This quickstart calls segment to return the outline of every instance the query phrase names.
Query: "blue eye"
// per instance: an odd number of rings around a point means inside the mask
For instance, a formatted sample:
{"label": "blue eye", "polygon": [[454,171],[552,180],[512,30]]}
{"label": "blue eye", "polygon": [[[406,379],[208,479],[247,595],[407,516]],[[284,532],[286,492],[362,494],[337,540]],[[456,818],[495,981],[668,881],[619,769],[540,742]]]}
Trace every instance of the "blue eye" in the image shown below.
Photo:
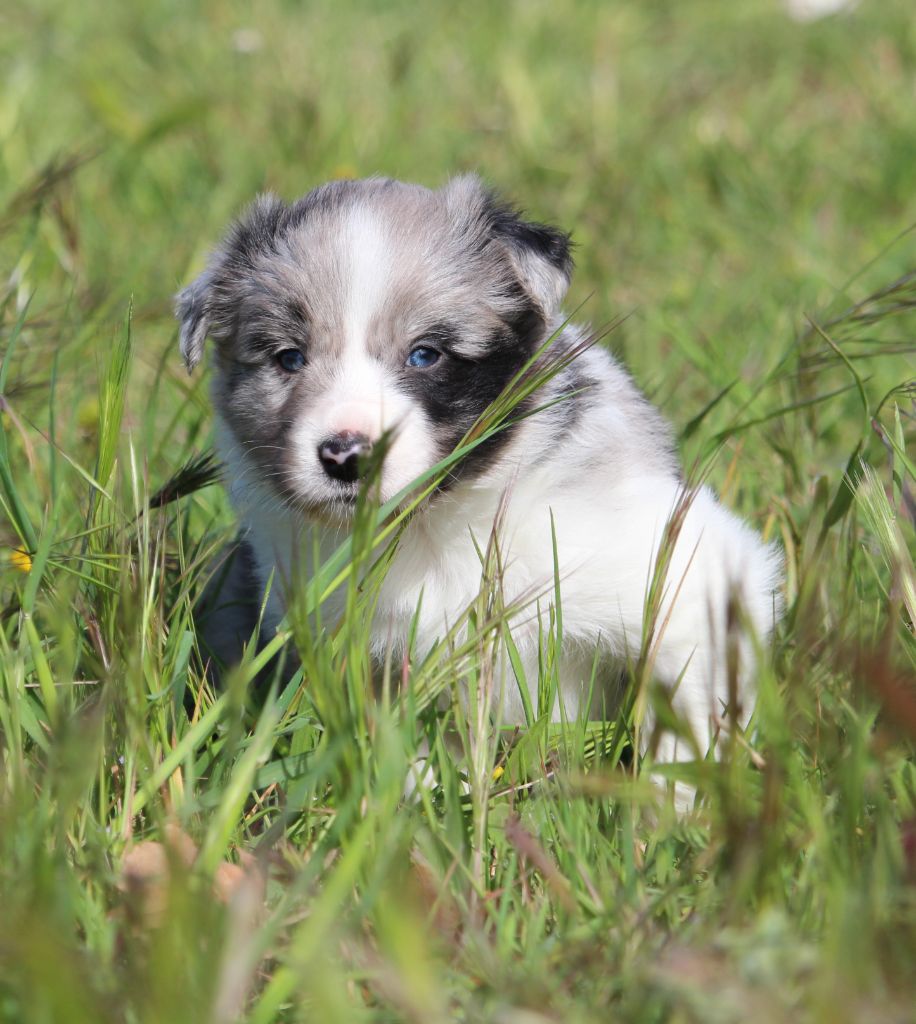
{"label": "blue eye", "polygon": [[285,372],[292,373],[302,369],[305,364],[305,357],[299,349],[288,349],[280,352],[276,357],[279,364]]}
{"label": "blue eye", "polygon": [[432,348],[424,346],[416,346],[410,353],[407,359],[406,365],[418,368],[426,368],[433,365],[440,359],[441,353]]}

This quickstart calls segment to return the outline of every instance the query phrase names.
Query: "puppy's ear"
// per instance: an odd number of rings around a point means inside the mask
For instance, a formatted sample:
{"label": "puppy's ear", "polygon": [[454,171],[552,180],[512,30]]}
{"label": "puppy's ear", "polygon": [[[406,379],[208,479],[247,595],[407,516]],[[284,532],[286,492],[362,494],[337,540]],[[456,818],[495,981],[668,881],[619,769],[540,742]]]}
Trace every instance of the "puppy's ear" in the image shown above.
{"label": "puppy's ear", "polygon": [[507,248],[509,257],[524,288],[542,310],[548,320],[557,313],[569,286],[573,264],[570,250],[571,244],[569,235],[549,225],[525,221],[516,209],[491,196],[491,219],[493,235]]}
{"label": "puppy's ear", "polygon": [[522,213],[502,200],[475,175],[469,174],[454,179],[447,185],[447,198],[456,214],[460,210],[468,220],[483,228],[491,241],[495,241],[507,256],[517,278],[527,293],[540,308],[546,319],[550,319],[558,310],[568,288],[573,266],[570,235],[551,226],[524,220]]}
{"label": "puppy's ear", "polygon": [[230,229],[227,236],[211,257],[208,268],[191,284],[176,296],[175,312],[180,324],[180,351],[189,372],[200,362],[208,332],[224,320],[227,297],[230,304],[237,290],[235,286],[252,270],[259,255],[274,246],[280,223],[287,210],[286,205],[272,193],[265,193],[257,197]]}
{"label": "puppy's ear", "polygon": [[192,372],[201,359],[207,334],[210,328],[209,300],[212,281],[212,272],[207,269],[193,283],[177,294],[175,301],[175,313],[180,325],[180,351],[188,372]]}

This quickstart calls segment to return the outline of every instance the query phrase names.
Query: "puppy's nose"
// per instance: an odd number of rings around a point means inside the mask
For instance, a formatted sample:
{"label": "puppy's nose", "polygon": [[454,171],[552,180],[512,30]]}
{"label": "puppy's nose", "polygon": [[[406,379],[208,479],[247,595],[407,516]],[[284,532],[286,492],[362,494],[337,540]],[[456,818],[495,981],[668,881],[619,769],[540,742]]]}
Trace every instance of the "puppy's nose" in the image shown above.
{"label": "puppy's nose", "polygon": [[333,479],[348,483],[356,481],[364,472],[365,458],[371,450],[373,444],[365,434],[349,431],[344,431],[324,440],[318,447],[318,456],[327,475]]}

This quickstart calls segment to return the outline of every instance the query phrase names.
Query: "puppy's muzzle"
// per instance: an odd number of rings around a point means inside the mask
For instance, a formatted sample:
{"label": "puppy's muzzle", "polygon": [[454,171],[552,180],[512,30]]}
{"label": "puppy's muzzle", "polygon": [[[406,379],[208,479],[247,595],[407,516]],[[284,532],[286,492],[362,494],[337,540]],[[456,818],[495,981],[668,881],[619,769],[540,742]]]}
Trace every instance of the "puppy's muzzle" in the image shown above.
{"label": "puppy's muzzle", "polygon": [[372,448],[372,442],[365,434],[349,431],[344,431],[324,440],[318,447],[318,456],[326,475],[339,482],[352,483],[364,475],[367,464],[367,458]]}

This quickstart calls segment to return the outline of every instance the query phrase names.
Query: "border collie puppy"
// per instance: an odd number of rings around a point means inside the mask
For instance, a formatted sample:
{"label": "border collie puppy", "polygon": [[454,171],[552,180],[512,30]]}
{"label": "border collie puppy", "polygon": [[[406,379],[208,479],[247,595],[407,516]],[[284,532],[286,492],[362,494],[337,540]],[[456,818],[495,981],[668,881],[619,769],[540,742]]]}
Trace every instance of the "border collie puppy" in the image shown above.
{"label": "border collie puppy", "polygon": [[[443,636],[481,592],[481,551],[497,524],[505,604],[528,600],[513,632],[530,687],[537,688],[539,627],[530,594],[545,608],[554,594],[554,548],[558,557],[564,640],[560,673],[562,712],[571,719],[584,713],[596,663],[609,684],[641,649],[646,601],[667,523],[676,512],[650,663],[702,750],[709,749],[726,713],[742,724],[751,710],[754,650],[767,639],[777,615],[781,557],[701,486],[686,502],[671,430],[608,351],[585,344],[582,330],[565,324],[560,308],[572,272],[568,236],[550,227],[526,222],[472,176],[462,176],[438,190],[379,178],[325,184],[289,206],[270,195],[260,197],[229,233],[199,278],[177,296],[181,351],[189,371],[199,364],[208,335],[214,341],[213,384],[218,444],[244,539],[217,601],[226,608],[204,632],[212,654],[227,664],[238,658],[270,576],[276,572],[262,628],[272,632],[284,613],[284,582],[293,579],[298,552],[333,551],[346,535],[367,453],[389,431],[390,441],[380,473],[381,500],[387,500],[451,452],[476,420],[553,333],[559,332],[544,358],[577,353],[525,406],[539,411],[515,421],[462,459],[406,525],[383,583],[372,628],[376,653],[403,650],[415,616],[420,656]],[[525,722],[515,678],[504,683],[502,721]],[[693,758],[691,745],[668,734],[655,754],[662,759]]]}

